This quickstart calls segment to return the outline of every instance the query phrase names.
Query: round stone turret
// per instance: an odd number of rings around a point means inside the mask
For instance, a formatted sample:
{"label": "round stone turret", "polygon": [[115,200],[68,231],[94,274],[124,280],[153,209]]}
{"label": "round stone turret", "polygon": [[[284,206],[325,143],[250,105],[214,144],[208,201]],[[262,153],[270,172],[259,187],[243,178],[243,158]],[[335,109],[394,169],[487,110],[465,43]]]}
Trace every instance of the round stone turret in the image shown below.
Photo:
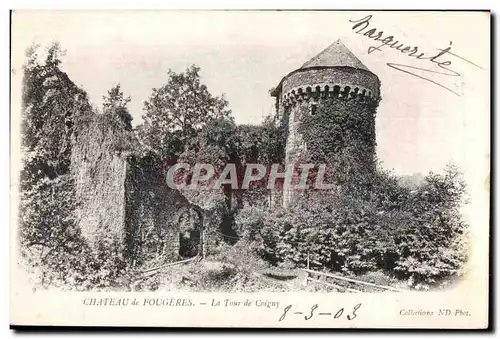
{"label": "round stone turret", "polygon": [[[367,69],[355,55],[339,40],[338,40],[307,62],[301,67],[285,76],[271,93],[276,99],[276,106],[277,118],[288,123],[288,133],[286,145],[286,164],[294,163],[301,152],[305,150],[307,146],[298,130],[301,114],[314,114],[318,108],[324,105],[331,105],[336,100],[358,100],[362,104],[380,100],[380,82],[377,76]],[[284,190],[283,204],[286,206],[292,198],[292,190]],[[375,121],[370,121],[374,128]],[[373,148],[373,158],[376,152]]]}

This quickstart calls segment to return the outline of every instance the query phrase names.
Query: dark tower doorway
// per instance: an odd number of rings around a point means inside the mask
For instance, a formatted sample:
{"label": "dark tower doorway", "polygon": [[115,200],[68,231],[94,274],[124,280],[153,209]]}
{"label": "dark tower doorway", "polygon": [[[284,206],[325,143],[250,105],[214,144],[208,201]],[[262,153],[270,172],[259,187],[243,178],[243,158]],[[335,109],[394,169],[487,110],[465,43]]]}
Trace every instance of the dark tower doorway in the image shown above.
{"label": "dark tower doorway", "polygon": [[203,220],[201,215],[195,210],[189,209],[182,213],[179,217],[179,255],[185,259],[193,257],[200,254],[201,246],[201,236],[202,226]]}

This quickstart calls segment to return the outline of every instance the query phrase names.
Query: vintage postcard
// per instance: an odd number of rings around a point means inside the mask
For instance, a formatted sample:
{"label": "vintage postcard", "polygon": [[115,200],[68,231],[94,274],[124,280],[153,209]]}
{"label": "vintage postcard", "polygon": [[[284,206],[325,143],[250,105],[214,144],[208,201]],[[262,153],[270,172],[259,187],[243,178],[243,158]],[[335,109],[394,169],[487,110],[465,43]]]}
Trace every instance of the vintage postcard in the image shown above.
{"label": "vintage postcard", "polygon": [[198,327],[333,328],[430,328],[483,329],[489,327],[490,161],[490,12],[484,11],[13,11],[11,15],[11,233],[10,307],[12,325]]}

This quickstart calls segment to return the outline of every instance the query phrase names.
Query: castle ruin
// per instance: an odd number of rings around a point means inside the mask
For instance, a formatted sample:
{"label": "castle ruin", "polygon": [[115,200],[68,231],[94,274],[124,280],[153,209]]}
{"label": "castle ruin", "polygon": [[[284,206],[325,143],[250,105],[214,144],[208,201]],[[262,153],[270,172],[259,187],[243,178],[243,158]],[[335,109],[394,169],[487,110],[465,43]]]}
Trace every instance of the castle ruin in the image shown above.
{"label": "castle ruin", "polygon": [[[76,188],[76,198],[79,203],[77,221],[85,238],[92,244],[102,239],[112,238],[123,246],[123,254],[130,260],[139,257],[138,253],[145,251],[156,257],[192,256],[197,253],[203,253],[203,229],[208,226],[205,211],[191,201],[181,192],[170,188],[166,185],[163,168],[154,165],[139,151],[140,147],[134,133],[107,121],[105,116],[88,114],[85,126],[78,129],[82,132],[74,136],[71,160],[71,170],[75,178]],[[362,108],[380,99],[380,82],[377,76],[370,71],[338,40],[299,68],[285,76],[271,94],[276,100],[277,119],[287,124],[288,133],[286,143],[285,164],[294,164],[301,153],[308,148],[299,130],[301,114],[314,114],[324,106],[334,107],[337,101],[356,101]],[[183,229],[179,219],[188,214],[198,215],[196,225]],[[284,207],[288,206],[294,195],[293,189],[284,189],[282,203]],[[374,108],[373,115],[367,116],[365,121],[374,128]],[[194,250],[182,250],[187,246],[195,246]],[[375,157],[374,146],[370,154]]]}

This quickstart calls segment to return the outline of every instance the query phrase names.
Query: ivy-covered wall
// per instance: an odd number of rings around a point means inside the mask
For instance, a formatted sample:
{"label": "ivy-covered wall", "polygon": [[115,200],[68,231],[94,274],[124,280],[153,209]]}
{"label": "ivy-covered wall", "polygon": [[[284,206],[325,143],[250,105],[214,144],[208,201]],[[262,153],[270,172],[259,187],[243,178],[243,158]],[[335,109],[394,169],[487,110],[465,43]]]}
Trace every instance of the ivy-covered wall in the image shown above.
{"label": "ivy-covered wall", "polygon": [[76,189],[76,199],[78,203],[77,213],[77,221],[84,238],[93,246],[110,241],[122,247],[125,234],[124,224],[125,216],[124,200],[125,196],[124,186],[126,174],[126,156],[124,147],[133,148],[125,141],[131,142],[133,137],[120,129],[120,126],[115,126],[108,116],[93,114],[84,121],[80,121],[78,125],[79,134],[75,135],[71,164],[72,173],[75,179]]}
{"label": "ivy-covered wall", "polygon": [[137,264],[141,264],[149,260],[169,258],[173,260],[177,259],[179,254],[179,233],[183,230],[181,226],[187,224],[182,222],[181,217],[184,216],[190,220],[190,203],[179,191],[168,187],[162,170],[152,165],[147,158],[138,159],[132,158],[128,163],[125,184],[125,204],[126,212],[125,223],[127,248],[131,257]]}
{"label": "ivy-covered wall", "polygon": [[170,189],[167,185],[162,168],[155,166],[152,160],[141,153],[141,148],[134,133],[124,128],[119,121],[108,115],[94,114],[85,121],[80,122],[80,132],[75,140],[75,144],[71,165],[76,185],[76,198],[78,202],[77,221],[84,237],[93,247],[111,243],[117,246],[118,253],[131,263],[139,265],[153,259],[164,258],[177,259],[179,251],[179,216],[191,207],[190,203],[178,190]]}
{"label": "ivy-covered wall", "polygon": [[[307,100],[299,101],[285,109],[289,112],[288,125],[288,133],[286,147],[286,164],[310,163],[327,165],[326,178],[329,183],[343,184],[369,173],[375,170],[376,143],[375,122],[376,109],[378,105],[378,100],[368,97],[360,98],[336,98],[320,97],[315,100]],[[286,207],[300,192],[292,189],[285,190],[283,204]]]}
{"label": "ivy-covered wall", "polygon": [[329,163],[333,161],[348,167],[365,171],[374,169],[376,146],[375,118],[378,101],[370,98],[364,100],[350,99],[328,99],[320,102],[315,114],[301,114],[299,132],[307,145],[307,152],[313,162],[320,163]]}

